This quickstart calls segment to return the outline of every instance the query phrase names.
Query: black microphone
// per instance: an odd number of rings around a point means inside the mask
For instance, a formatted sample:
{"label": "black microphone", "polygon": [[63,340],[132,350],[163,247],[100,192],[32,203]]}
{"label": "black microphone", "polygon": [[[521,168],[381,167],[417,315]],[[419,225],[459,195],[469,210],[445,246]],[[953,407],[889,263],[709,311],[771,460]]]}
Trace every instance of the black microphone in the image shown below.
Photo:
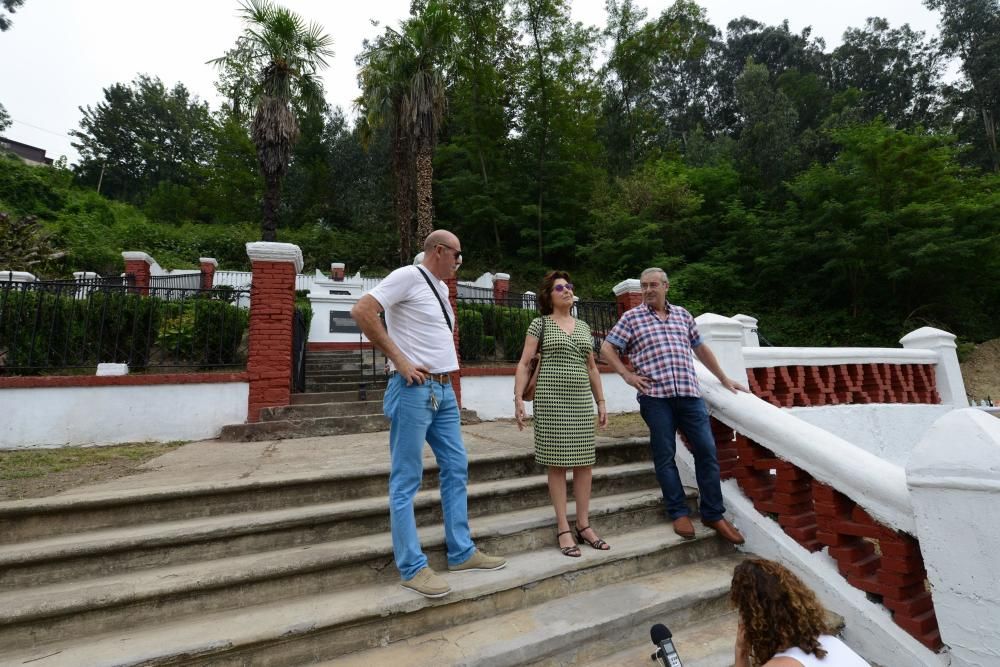
{"label": "black microphone", "polygon": [[677,653],[672,641],[672,635],[669,629],[663,624],[656,624],[651,627],[650,634],[652,642],[658,647],[656,652],[651,655],[651,660],[656,661],[665,667],[683,667],[682,663]]}

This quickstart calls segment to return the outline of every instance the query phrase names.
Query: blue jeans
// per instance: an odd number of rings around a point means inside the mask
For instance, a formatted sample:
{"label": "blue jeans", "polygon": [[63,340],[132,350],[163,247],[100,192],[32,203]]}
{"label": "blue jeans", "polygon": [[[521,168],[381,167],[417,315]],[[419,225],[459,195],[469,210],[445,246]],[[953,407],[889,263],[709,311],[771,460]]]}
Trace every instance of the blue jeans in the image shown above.
{"label": "blue jeans", "polygon": [[[467,505],[468,463],[460,428],[460,412],[454,392],[450,385],[433,381],[407,386],[402,376],[396,374],[389,380],[384,399],[384,413],[391,421],[389,442],[391,462],[389,493],[391,529],[395,562],[403,580],[409,580],[428,563],[419,541],[413,506],[414,497],[420,488],[423,470],[422,450],[425,441],[430,445],[439,466],[440,490],[449,565],[457,565],[471,557],[475,550],[470,533]],[[437,409],[432,409],[431,394],[437,399]]]}
{"label": "blue jeans", "polygon": [[692,449],[699,492],[700,513],[703,521],[709,522],[721,519],[725,511],[721,489],[720,472],[714,438],[711,431],[707,410],[702,398],[686,397],[658,398],[640,395],[639,399],[640,413],[650,430],[650,442],[656,476],[662,491],[667,513],[672,520],[690,514],[675,461],[676,433],[678,429],[684,434]]}

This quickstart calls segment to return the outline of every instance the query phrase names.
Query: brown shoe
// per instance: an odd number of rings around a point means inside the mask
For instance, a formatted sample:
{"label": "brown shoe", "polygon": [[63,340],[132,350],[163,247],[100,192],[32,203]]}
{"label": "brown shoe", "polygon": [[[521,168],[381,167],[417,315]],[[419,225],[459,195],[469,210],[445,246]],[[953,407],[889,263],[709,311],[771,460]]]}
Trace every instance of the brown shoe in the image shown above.
{"label": "brown shoe", "polygon": [[714,530],[723,538],[727,541],[735,545],[740,545],[744,543],[745,539],[742,535],[733,525],[723,518],[715,521],[709,522],[703,521],[704,525]]}
{"label": "brown shoe", "polygon": [[673,520],[673,528],[675,533],[685,539],[694,539],[695,535],[695,529],[689,517],[687,516],[681,516]]}

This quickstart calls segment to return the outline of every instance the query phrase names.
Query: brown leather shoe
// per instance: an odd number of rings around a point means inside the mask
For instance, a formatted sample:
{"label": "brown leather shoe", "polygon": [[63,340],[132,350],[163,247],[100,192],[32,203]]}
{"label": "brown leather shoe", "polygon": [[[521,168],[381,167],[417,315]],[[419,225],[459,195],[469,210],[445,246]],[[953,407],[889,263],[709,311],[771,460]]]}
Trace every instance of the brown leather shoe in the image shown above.
{"label": "brown leather shoe", "polygon": [[687,516],[681,516],[673,521],[673,528],[675,533],[685,539],[693,539],[695,536],[695,529],[689,517]]}
{"label": "brown leather shoe", "polygon": [[722,537],[729,542],[735,545],[740,545],[744,543],[745,539],[742,535],[733,525],[723,518],[716,521],[709,522],[703,521],[704,525],[714,530]]}

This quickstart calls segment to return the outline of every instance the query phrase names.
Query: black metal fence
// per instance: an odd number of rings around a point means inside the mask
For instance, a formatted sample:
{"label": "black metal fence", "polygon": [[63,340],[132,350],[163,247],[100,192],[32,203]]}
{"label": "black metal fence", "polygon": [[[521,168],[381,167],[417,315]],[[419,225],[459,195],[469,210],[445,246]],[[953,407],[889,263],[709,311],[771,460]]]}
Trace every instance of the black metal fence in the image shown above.
{"label": "black metal fence", "polygon": [[24,283],[0,282],[0,375],[24,375],[72,369],[94,369],[98,363],[127,363],[131,370],[221,369],[246,367],[248,312],[233,304],[246,297],[245,291],[228,289],[149,288],[147,293],[127,279],[106,281],[63,281]]}
{"label": "black metal fence", "polygon": [[[533,319],[539,316],[534,297],[530,295],[513,295],[501,301],[490,298],[458,298],[459,349],[463,364],[482,364],[487,365],[516,363],[520,358],[528,328]],[[598,352],[607,332],[618,320],[617,304],[613,302],[580,301],[574,306],[573,315],[586,322],[591,327],[594,353]]]}

